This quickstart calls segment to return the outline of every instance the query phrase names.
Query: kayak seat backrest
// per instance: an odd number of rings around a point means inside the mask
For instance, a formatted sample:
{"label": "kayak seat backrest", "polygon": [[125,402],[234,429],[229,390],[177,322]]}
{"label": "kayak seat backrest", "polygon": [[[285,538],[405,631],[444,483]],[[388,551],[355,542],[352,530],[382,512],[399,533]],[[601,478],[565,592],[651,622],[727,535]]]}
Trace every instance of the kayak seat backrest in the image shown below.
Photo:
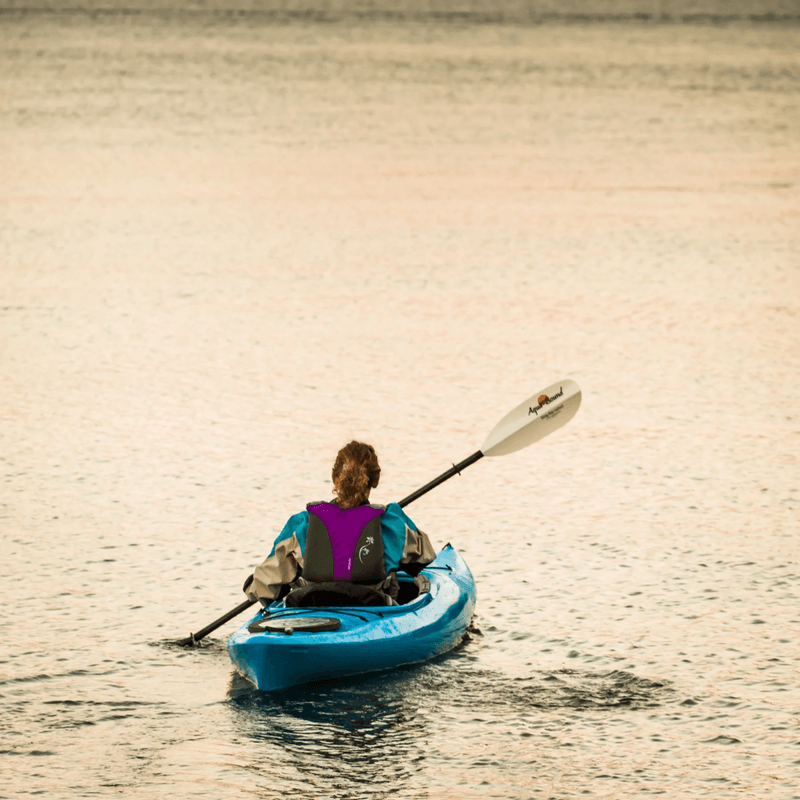
{"label": "kayak seat backrest", "polygon": [[381,521],[385,509],[379,506],[365,505],[343,510],[332,503],[312,503],[307,506],[309,521],[304,551],[303,579],[311,582],[322,583],[338,581],[366,584],[381,583],[386,577]]}
{"label": "kayak seat backrest", "polygon": [[418,575],[412,579],[402,578],[398,581],[399,589],[397,600],[393,601],[389,595],[374,587],[344,582],[331,582],[308,584],[294,588],[286,597],[284,602],[287,607],[336,607],[405,605],[415,600],[421,595],[430,591],[430,581],[425,575]]}
{"label": "kayak seat backrest", "polygon": [[376,588],[361,584],[331,581],[331,582],[310,583],[294,589],[286,596],[284,602],[287,607],[321,607],[385,606],[395,604],[388,595]]}

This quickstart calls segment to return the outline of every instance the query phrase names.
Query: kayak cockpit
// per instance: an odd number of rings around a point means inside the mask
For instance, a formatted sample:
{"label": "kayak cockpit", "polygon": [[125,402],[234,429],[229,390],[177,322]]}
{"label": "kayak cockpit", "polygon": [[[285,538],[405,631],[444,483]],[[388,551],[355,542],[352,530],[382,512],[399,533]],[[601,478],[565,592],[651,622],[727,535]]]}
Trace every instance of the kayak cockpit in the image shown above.
{"label": "kayak cockpit", "polygon": [[412,602],[430,591],[430,581],[428,577],[422,574],[416,576],[412,576],[404,574],[398,574],[399,590],[397,601],[398,606],[403,606]]}
{"label": "kayak cockpit", "polygon": [[430,580],[424,575],[412,576],[403,574],[397,576],[398,590],[397,599],[393,602],[386,593],[371,586],[355,584],[345,584],[330,582],[314,584],[308,583],[293,589],[282,601],[284,607],[289,608],[379,607],[384,608],[399,606],[406,606],[430,591]]}

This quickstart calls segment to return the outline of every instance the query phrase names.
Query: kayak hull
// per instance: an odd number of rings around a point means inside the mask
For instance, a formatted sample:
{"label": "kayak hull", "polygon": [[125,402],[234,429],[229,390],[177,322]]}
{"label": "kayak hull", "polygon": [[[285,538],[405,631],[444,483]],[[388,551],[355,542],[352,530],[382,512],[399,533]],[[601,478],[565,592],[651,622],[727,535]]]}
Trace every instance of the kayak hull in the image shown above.
{"label": "kayak hull", "polygon": [[[463,638],[474,612],[476,593],[473,576],[457,550],[448,544],[422,573],[430,582],[430,590],[405,605],[386,607],[364,607],[286,608],[282,601],[271,604],[231,636],[227,646],[230,657],[237,670],[254,683],[259,690],[274,691],[296,685],[384,670],[424,661],[452,650]],[[337,630],[301,631],[305,621],[309,624],[321,618],[339,626]],[[285,628],[276,632],[260,630],[270,624]]]}

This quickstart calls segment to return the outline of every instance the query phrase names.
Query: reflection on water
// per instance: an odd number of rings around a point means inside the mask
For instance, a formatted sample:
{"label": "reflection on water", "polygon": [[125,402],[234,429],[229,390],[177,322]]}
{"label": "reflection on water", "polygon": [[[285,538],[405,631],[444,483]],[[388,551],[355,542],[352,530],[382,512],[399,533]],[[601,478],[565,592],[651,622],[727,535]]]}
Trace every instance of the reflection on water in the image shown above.
{"label": "reflection on water", "polygon": [[273,796],[275,781],[269,774],[277,769],[280,774],[281,791],[293,786],[310,794],[325,793],[334,787],[338,798],[374,797],[376,790],[387,796],[426,796],[418,792],[417,779],[426,759],[426,715],[418,713],[425,699],[415,694],[415,681],[396,677],[334,682],[271,694],[257,692],[241,677],[233,676],[229,690],[230,706],[234,713],[233,725],[254,740],[252,747],[263,761],[263,780],[272,788],[263,796]]}
{"label": "reflection on water", "polygon": [[[798,284],[800,60],[793,24],[655,25],[649,23],[510,25],[358,20],[323,25],[252,14],[0,14],[4,46],[0,55],[0,379],[0,752],[0,796],[115,796],[159,800],[179,787],[182,797],[399,797],[471,800],[661,794],[678,798],[796,796],[800,553],[797,537],[800,365]],[[405,496],[475,450],[496,422],[525,397],[564,376],[583,387],[583,407],[566,428],[523,452],[481,462],[411,505],[409,512],[438,545],[456,544],[477,578],[479,635],[446,658],[391,673],[262,696],[232,673],[224,639],[242,620],[234,620],[193,651],[168,645],[240,603],[242,583],[290,514],[328,492],[332,454],[353,436],[374,442],[383,464],[379,503]]]}

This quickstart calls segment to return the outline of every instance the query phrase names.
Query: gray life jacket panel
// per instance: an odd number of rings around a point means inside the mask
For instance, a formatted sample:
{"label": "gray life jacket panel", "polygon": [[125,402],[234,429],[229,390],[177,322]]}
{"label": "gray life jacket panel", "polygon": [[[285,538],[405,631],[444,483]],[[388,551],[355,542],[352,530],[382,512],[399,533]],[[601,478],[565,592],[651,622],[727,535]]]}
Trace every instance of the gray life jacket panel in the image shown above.
{"label": "gray life jacket panel", "polygon": [[367,584],[375,584],[384,580],[386,576],[381,528],[381,517],[386,508],[375,505],[363,505],[345,510],[332,503],[314,503],[308,505],[309,521],[303,558],[304,562],[302,577],[309,582],[347,582]]}

